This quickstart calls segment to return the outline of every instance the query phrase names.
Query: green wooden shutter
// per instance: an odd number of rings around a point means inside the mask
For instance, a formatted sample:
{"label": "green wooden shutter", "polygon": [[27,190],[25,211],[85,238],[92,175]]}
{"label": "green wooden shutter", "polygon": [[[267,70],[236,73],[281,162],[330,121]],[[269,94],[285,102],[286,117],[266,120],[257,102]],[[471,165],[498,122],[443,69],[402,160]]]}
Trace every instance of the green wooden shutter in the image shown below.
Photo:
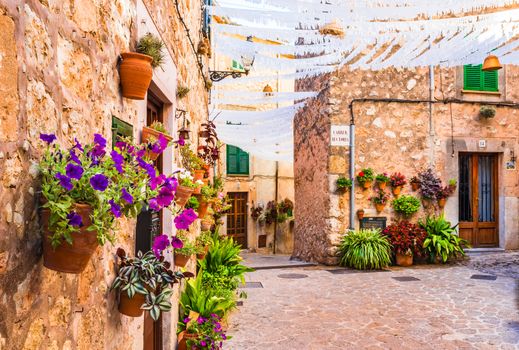
{"label": "green wooden shutter", "polygon": [[114,147],[116,142],[121,138],[126,137],[132,138],[133,136],[133,130],[132,125],[125,122],[113,116],[112,117],[112,147]]}
{"label": "green wooden shutter", "polygon": [[498,71],[482,71],[482,65],[464,65],[464,90],[481,91],[490,91],[495,92],[499,91]]}
{"label": "green wooden shutter", "polygon": [[228,145],[226,146],[227,166],[227,174],[236,175],[249,175],[249,157],[248,153],[235,146]]}

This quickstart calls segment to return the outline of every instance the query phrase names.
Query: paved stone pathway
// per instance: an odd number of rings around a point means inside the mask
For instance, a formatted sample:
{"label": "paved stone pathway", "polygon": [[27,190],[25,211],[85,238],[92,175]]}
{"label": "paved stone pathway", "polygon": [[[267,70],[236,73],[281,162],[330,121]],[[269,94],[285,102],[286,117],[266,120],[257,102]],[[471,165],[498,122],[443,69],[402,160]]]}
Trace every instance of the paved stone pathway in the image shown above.
{"label": "paved stone pathway", "polygon": [[[425,265],[408,268],[395,267],[385,272],[357,272],[345,269],[343,274],[332,274],[329,267],[313,267],[267,270],[260,270],[247,275],[247,282],[262,282],[264,288],[245,289],[249,297],[230,318],[230,334],[234,337],[227,343],[227,348],[235,350],[378,349],[519,349],[519,280],[510,277],[498,276],[495,281],[471,279],[471,275],[483,273],[466,264],[445,266]],[[398,281],[393,277],[413,277],[420,280],[406,282]],[[288,274],[300,274],[308,277],[298,279],[282,278]]]}

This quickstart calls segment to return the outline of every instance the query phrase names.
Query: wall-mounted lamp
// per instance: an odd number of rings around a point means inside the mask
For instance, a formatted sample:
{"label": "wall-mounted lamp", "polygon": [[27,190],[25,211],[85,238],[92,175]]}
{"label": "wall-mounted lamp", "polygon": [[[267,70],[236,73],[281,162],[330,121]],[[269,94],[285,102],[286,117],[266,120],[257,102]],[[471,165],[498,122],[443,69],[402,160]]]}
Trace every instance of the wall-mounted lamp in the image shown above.
{"label": "wall-mounted lamp", "polygon": [[[243,70],[218,71],[209,71],[211,81],[215,82],[220,81],[224,79],[229,76],[231,76],[235,79],[240,77],[243,75],[248,75],[254,63],[255,59],[255,53],[252,49],[251,51],[246,53],[241,56],[242,66]],[[253,41],[253,36],[247,36],[247,42],[252,43]]]}
{"label": "wall-mounted lamp", "polygon": [[188,140],[189,140],[190,136],[190,131],[187,127],[186,121],[186,117],[188,114],[187,110],[177,109],[175,113],[175,119],[178,119],[183,118],[182,126],[183,127],[178,130],[179,139]]}

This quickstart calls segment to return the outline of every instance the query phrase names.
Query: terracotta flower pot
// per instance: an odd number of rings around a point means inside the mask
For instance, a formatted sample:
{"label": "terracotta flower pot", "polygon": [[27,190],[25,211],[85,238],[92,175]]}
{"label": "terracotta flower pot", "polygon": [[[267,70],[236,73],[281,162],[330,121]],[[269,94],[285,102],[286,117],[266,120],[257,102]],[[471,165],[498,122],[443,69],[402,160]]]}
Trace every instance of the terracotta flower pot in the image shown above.
{"label": "terracotta flower pot", "polygon": [[125,290],[118,295],[120,296],[119,300],[119,304],[118,306],[119,312],[127,316],[134,317],[138,317],[142,316],[144,310],[140,308],[145,302],[145,295],[137,293],[132,297],[134,298],[129,298]]}
{"label": "terracotta flower pot", "polygon": [[123,97],[131,99],[142,100],[144,99],[152,79],[153,73],[152,65],[151,65],[153,58],[150,56],[133,52],[121,53],[122,59],[119,71]]}
{"label": "terracotta flower pot", "polygon": [[446,198],[440,198],[442,199],[438,199],[438,206],[440,209],[444,209],[446,204]]}
{"label": "terracotta flower pot", "polygon": [[420,188],[419,187],[420,184],[416,182],[413,182],[411,183],[412,191],[416,191]]}
{"label": "terracotta flower pot", "polygon": [[174,262],[175,266],[181,267],[185,267],[189,261],[191,257],[191,255],[186,255],[175,253],[174,256]]}
{"label": "terracotta flower pot", "polygon": [[362,184],[364,185],[362,185],[364,189],[367,189],[371,188],[372,184],[372,181],[367,181]]}
{"label": "terracotta flower pot", "polygon": [[399,266],[407,267],[413,265],[413,255],[408,255],[396,253],[396,264]]}
{"label": "terracotta flower pot", "polygon": [[383,190],[384,189],[386,188],[387,184],[386,182],[378,182],[378,185],[379,189]]}
{"label": "terracotta flower pot", "polygon": [[361,221],[364,217],[365,213],[364,210],[358,210],[357,213],[358,220]]}
{"label": "terracotta flower pot", "polygon": [[[172,141],[172,137],[166,134],[160,132],[152,128],[151,128],[144,126],[142,132],[142,142],[144,143],[151,142],[149,141],[154,142],[158,140],[160,135],[161,135],[167,139],[168,143]],[[159,157],[160,153],[151,152],[153,151],[149,150],[145,153],[151,160],[155,160]]]}
{"label": "terracotta flower pot", "polygon": [[207,212],[209,207],[209,203],[200,199],[199,200],[199,206],[197,210],[198,216],[200,218],[204,217],[205,216]]}
{"label": "terracotta flower pot", "polygon": [[194,189],[190,187],[179,185],[177,188],[175,195],[175,200],[177,204],[181,207],[184,207],[187,202],[193,193]]}
{"label": "terracotta flower pot", "polygon": [[178,334],[178,345],[177,350],[187,350],[187,340],[194,340],[198,338],[198,334],[192,334],[185,332],[187,331],[183,331]]}
{"label": "terracotta flower pot", "polygon": [[[203,182],[205,171],[205,170],[201,169],[203,170],[195,170],[193,174],[193,181],[195,182],[199,180],[202,180]],[[194,189],[194,193],[196,194],[200,194],[201,188],[203,186],[198,186],[198,187]]]}
{"label": "terracotta flower pot", "polygon": [[392,191],[395,196],[396,196],[400,195],[402,188],[402,186],[395,186],[397,187],[393,187]]}
{"label": "terracotta flower pot", "polygon": [[375,206],[378,213],[382,212],[384,210],[385,206],[385,204],[375,203]]}
{"label": "terracotta flower pot", "polygon": [[207,254],[209,249],[209,246],[205,246],[204,249],[205,250],[201,253],[197,254],[197,259],[199,260],[203,260]]}
{"label": "terracotta flower pot", "polygon": [[46,208],[41,209],[41,221],[43,229],[43,265],[48,268],[55,271],[78,274],[82,272],[86,267],[98,246],[97,235],[97,231],[88,231],[87,229],[91,224],[90,216],[92,212],[91,206],[84,204],[75,204],[75,210],[82,218],[83,225],[77,232],[72,234],[72,245],[64,241],[54,249],[50,242],[50,237],[54,234],[49,230],[48,225],[50,217],[50,210]]}
{"label": "terracotta flower pot", "polygon": [[201,230],[204,231],[209,231],[211,229],[212,223],[210,220],[201,220]]}

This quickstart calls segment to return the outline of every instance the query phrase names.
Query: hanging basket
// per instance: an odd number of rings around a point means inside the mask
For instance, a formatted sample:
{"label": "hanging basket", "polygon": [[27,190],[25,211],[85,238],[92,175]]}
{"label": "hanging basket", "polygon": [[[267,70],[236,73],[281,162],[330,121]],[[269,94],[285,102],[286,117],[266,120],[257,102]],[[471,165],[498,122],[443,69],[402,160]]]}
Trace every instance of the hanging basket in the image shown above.
{"label": "hanging basket", "polygon": [[363,189],[368,189],[372,187],[372,181],[365,181],[362,185]]}
{"label": "hanging basket", "polygon": [[395,196],[399,196],[401,192],[402,188],[402,186],[395,186],[397,187],[393,187],[392,191],[394,195]]}
{"label": "hanging basket", "polygon": [[[172,137],[168,135],[151,128],[144,126],[142,132],[142,142],[145,143],[152,142],[156,142],[159,138],[161,134],[164,137],[168,140],[168,143],[172,141],[173,139]],[[147,150],[146,153],[149,159],[150,159],[154,161],[161,155],[158,153],[156,153],[150,150]]]}
{"label": "hanging basket", "polygon": [[43,265],[51,270],[68,273],[79,274],[84,270],[98,247],[97,231],[88,231],[87,229],[91,224],[90,216],[92,212],[92,206],[84,204],[75,204],[75,210],[82,218],[83,225],[78,232],[72,234],[72,245],[64,241],[54,249],[50,242],[50,237],[54,234],[48,228],[51,211],[45,207],[41,211],[41,220],[43,231]]}
{"label": "hanging basket", "polygon": [[127,293],[124,291],[119,294],[120,295],[118,308],[119,312],[127,316],[134,317],[138,317],[142,316],[144,310],[140,308],[145,302],[145,295],[137,293],[132,297],[134,298],[129,298]]}
{"label": "hanging basket", "polygon": [[145,97],[153,76],[152,62],[153,58],[150,56],[138,53],[129,52],[127,53],[121,53],[122,59],[119,71],[123,97],[138,100],[143,100]]}

